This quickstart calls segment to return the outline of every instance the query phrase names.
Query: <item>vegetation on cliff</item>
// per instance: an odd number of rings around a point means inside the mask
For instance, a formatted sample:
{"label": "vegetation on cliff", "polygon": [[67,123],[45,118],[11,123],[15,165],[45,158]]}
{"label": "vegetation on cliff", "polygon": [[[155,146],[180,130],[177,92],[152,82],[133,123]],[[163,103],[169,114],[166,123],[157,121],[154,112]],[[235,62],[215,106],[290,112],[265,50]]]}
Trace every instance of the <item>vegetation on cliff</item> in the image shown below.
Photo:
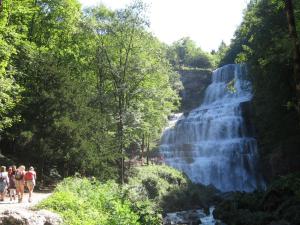
{"label": "vegetation on cliff", "polygon": [[211,54],[204,51],[199,47],[197,47],[196,43],[192,40],[187,37],[179,40],[175,42],[171,45],[167,47],[167,53],[166,55],[168,60],[176,72],[180,75],[180,79],[183,87],[179,90],[181,101],[179,110],[184,112],[188,112],[195,108],[199,106],[204,96],[204,91],[211,81],[211,76],[212,70],[216,65],[216,55]]}

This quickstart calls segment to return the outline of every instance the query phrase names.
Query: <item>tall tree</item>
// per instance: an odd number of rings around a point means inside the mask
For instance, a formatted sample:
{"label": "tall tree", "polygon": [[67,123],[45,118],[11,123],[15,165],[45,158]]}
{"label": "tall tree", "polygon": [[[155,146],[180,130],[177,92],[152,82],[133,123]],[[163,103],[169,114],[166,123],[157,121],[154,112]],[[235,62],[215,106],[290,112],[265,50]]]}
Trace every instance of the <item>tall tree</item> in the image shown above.
{"label": "tall tree", "polygon": [[300,45],[297,33],[294,12],[293,0],[285,0],[285,8],[287,17],[289,32],[293,45],[293,49],[294,55],[293,53],[294,65],[294,78],[295,86],[297,97],[297,101],[296,106],[299,113],[299,119],[300,117]]}
{"label": "tall tree", "polygon": [[[124,162],[126,149],[137,137],[142,138],[142,134],[137,134],[136,130],[141,130],[148,117],[144,108],[150,106],[152,102],[156,103],[161,102],[161,105],[166,107],[165,111],[169,112],[173,106],[164,102],[172,102],[177,94],[171,90],[169,79],[170,67],[164,59],[159,42],[146,31],[148,25],[148,21],[144,19],[145,7],[143,3],[138,1],[124,9],[113,12],[109,12],[101,7],[92,13],[95,20],[89,23],[95,25],[92,28],[95,32],[98,44],[96,54],[98,70],[97,71],[100,103],[103,111],[112,110],[115,123],[115,134],[118,152],[120,156],[120,181],[124,183],[124,176],[125,166]],[[165,112],[161,115],[165,120]],[[158,91],[157,87],[165,88]],[[157,130],[159,126],[154,126]],[[148,100],[149,105],[146,104]]]}

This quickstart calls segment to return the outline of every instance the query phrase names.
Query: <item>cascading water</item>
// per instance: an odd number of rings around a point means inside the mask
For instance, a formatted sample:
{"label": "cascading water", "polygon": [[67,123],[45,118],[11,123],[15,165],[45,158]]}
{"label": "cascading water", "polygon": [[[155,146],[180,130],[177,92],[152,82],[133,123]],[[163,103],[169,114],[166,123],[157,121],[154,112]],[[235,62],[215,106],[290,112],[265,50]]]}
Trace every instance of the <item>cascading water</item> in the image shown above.
{"label": "cascading water", "polygon": [[176,168],[186,173],[193,182],[200,183],[207,185],[211,184],[223,191],[252,191],[258,188],[264,188],[264,183],[258,171],[257,160],[258,156],[256,139],[253,137],[253,133],[243,117],[243,105],[252,99],[252,93],[251,84],[246,75],[246,66],[238,64],[231,64],[218,69],[213,72],[212,79],[212,83],[207,87],[204,99],[202,105],[190,112],[188,116],[178,118],[175,126],[166,129],[161,140],[160,151],[164,157],[166,164]]}

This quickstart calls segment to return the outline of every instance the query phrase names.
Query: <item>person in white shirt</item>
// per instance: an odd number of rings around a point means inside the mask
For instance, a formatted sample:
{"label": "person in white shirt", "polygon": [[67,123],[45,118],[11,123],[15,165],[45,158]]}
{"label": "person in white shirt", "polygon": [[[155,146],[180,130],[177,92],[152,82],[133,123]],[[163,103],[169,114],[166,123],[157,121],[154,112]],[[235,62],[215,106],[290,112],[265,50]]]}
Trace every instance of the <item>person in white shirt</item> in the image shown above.
{"label": "person in white shirt", "polygon": [[6,191],[9,184],[9,180],[8,175],[6,171],[6,167],[5,166],[1,166],[0,169],[0,201],[4,201]]}

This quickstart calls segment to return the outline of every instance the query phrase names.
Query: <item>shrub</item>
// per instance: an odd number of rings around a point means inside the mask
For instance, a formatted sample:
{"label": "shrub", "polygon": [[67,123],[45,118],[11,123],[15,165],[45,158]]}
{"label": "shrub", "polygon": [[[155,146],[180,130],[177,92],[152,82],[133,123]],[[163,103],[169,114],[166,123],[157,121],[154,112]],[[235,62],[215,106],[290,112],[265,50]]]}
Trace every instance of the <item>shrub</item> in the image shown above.
{"label": "shrub", "polygon": [[99,224],[108,225],[136,225],[141,224],[138,222],[139,218],[137,213],[132,210],[131,203],[127,200],[122,198],[122,191],[115,182],[109,182],[102,184],[96,181],[91,181],[85,178],[84,179],[78,178],[67,178],[57,186],[53,195],[41,203],[38,207],[41,208],[45,208],[59,213],[63,218],[66,224],[79,225],[95,225]]}

